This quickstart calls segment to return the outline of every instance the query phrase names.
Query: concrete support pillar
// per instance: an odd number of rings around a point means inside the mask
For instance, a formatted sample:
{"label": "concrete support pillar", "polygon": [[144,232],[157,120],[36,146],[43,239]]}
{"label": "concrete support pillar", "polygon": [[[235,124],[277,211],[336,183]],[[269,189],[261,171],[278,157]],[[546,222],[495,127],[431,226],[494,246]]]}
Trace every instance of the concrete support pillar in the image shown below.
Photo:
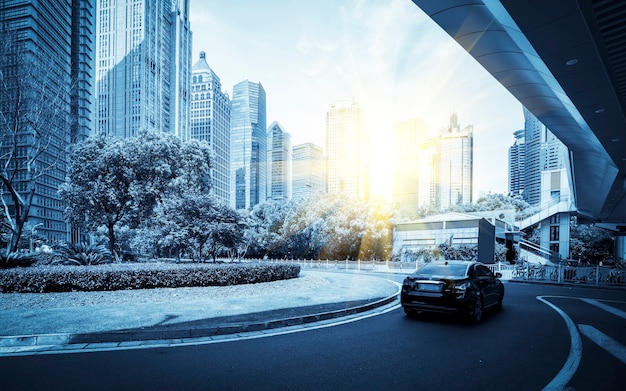
{"label": "concrete support pillar", "polygon": [[626,227],[618,227],[620,232],[617,232],[615,238],[615,242],[614,255],[616,260],[623,262],[626,258]]}

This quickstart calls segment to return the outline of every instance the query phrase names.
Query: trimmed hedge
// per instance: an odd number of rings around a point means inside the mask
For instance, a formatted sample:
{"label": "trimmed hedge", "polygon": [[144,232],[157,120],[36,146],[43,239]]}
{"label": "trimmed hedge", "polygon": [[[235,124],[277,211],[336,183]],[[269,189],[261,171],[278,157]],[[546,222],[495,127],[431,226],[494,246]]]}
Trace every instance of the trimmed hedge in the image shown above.
{"label": "trimmed hedge", "polygon": [[156,263],[142,263],[138,264],[112,264],[92,266],[74,266],[52,265],[0,270],[0,293],[36,293],[82,291],[102,291],[162,288],[218,286],[258,283],[295,278],[299,276],[300,268],[299,264],[247,263],[219,264],[182,264]]}

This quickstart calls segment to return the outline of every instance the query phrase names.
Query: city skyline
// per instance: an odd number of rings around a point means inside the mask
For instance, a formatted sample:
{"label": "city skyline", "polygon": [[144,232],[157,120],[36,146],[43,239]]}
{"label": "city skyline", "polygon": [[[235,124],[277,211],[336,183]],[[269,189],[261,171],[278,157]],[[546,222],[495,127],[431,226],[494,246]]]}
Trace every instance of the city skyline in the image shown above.
{"label": "city skyline", "polygon": [[373,4],[357,0],[321,1],[313,3],[286,3],[275,0],[261,3],[240,0],[229,2],[191,2],[191,29],[193,33],[193,55],[196,59],[200,51],[205,51],[209,65],[221,78],[223,87],[232,97],[232,87],[244,79],[261,83],[267,92],[267,122],[279,121],[293,137],[293,144],[309,142],[324,146],[325,114],[333,103],[343,97],[353,98],[363,109],[366,127],[379,151],[372,163],[373,194],[390,195],[391,139],[393,123],[416,117],[423,118],[432,135],[447,124],[451,112],[457,112],[462,123],[474,126],[474,200],[483,192],[507,193],[508,183],[507,161],[509,148],[515,140],[513,134],[524,126],[522,105],[438,26],[409,0],[387,0]]}

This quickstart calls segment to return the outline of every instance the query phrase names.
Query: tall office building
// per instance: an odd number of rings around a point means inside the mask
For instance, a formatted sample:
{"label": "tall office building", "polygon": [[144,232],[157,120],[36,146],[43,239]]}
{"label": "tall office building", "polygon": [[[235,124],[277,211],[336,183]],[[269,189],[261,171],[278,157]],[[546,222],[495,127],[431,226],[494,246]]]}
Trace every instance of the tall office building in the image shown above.
{"label": "tall office building", "polygon": [[541,179],[543,171],[558,170],[567,167],[568,155],[567,147],[528,110],[524,108],[525,127],[524,128],[525,148],[524,171],[524,198],[530,205],[536,205],[541,203]]}
{"label": "tall office building", "polygon": [[369,199],[370,187],[370,155],[369,136],[365,130],[363,115],[361,109],[352,99],[347,98],[338,101],[332,105],[326,116],[326,143],[327,165],[327,192],[332,193],[343,193],[365,199]]}
{"label": "tall office building", "polygon": [[273,122],[269,127],[267,132],[268,138],[268,179],[267,198],[276,201],[285,201],[292,198],[292,152],[291,135],[277,122]]}
{"label": "tall office building", "polygon": [[71,70],[74,89],[71,95],[71,115],[73,119],[71,125],[71,142],[81,141],[93,133],[95,116],[94,108],[95,68],[95,22],[95,0],[72,0],[72,35],[71,44],[72,48],[71,55],[72,61]]}
{"label": "tall office building", "polygon": [[266,94],[261,84],[244,80],[234,86],[231,104],[231,121],[230,128],[231,132],[230,199],[230,206],[236,209],[247,209],[266,200],[267,189],[266,174],[267,145],[266,126]]}
{"label": "tall office building", "polygon": [[169,52],[170,60],[170,99],[171,131],[184,141],[190,138],[190,81],[192,65],[192,33],[190,28],[189,13],[189,4],[190,0],[168,0],[172,5],[170,13],[171,21],[171,48]]}
{"label": "tall office building", "polygon": [[37,1],[16,0],[0,2],[0,34],[2,45],[0,49],[0,108],[2,121],[0,125],[0,166],[10,168],[11,175],[5,170],[5,178],[27,203],[32,198],[29,210],[17,207],[3,182],[2,193],[8,210],[15,219],[18,210],[22,213],[28,213],[27,221],[34,230],[52,240],[70,241],[70,228],[65,222],[63,214],[65,206],[58,194],[58,186],[65,181],[69,163],[69,145],[74,140],[79,140],[88,135],[92,126],[92,103],[93,49],[95,14],[95,2],[88,0],[45,0]]}
{"label": "tall office building", "polygon": [[292,157],[292,168],[293,172],[292,181],[292,195],[293,199],[305,199],[314,196],[323,194],[325,191],[325,180],[326,176],[325,169],[325,164],[322,147],[311,143],[306,143],[293,146]]}
{"label": "tall office building", "polygon": [[98,8],[96,48],[96,84],[97,132],[113,136],[131,137],[144,130],[164,131],[174,134],[185,140],[188,136],[190,111],[189,98],[191,63],[191,33],[189,29],[189,0],[98,0]]}
{"label": "tall office building", "polygon": [[417,210],[420,206],[429,205],[430,201],[429,191],[430,187],[430,157],[428,126],[421,118],[413,118],[393,124],[392,178],[392,200],[398,208],[409,213]]}
{"label": "tall office building", "polygon": [[205,141],[211,146],[214,153],[212,164],[211,175],[213,183],[212,192],[221,203],[229,206],[230,200],[230,99],[227,93],[222,91],[221,81],[207,63],[205,53],[201,51],[199,60],[193,65],[191,85],[191,123],[190,138]]}
{"label": "tall office building", "polygon": [[522,129],[514,132],[515,142],[509,149],[508,154],[508,192],[511,196],[518,195],[523,195],[524,187],[525,157],[525,147],[524,130]]}
{"label": "tall office building", "polygon": [[450,115],[450,123],[448,127],[440,130],[437,137],[434,164],[433,180],[436,190],[435,206],[439,210],[444,210],[454,205],[472,202],[473,172],[473,126],[469,125],[461,130],[456,112]]}

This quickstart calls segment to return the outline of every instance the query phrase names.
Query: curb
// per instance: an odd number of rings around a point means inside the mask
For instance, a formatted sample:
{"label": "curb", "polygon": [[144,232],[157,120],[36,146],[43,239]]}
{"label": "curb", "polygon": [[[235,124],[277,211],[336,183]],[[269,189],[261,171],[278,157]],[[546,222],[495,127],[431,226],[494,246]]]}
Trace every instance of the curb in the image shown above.
{"label": "curb", "polygon": [[622,285],[597,285],[593,283],[586,283],[564,282],[551,281],[541,280],[532,280],[508,279],[503,281],[519,284],[523,283],[535,285],[543,285],[578,288],[595,289],[622,290],[626,291],[626,286]]}
{"label": "curb", "polygon": [[89,333],[68,333],[14,336],[0,336],[0,356],[10,354],[66,350],[80,350],[91,344],[111,344],[115,346],[120,343],[135,343],[139,345],[143,342],[151,341],[182,340],[194,338],[211,337],[253,332],[260,332],[273,329],[314,323],[362,313],[394,302],[398,297],[398,293],[363,305],[338,310],[286,318],[281,318],[255,322],[228,323],[202,328],[136,331],[128,332],[121,331]]}

